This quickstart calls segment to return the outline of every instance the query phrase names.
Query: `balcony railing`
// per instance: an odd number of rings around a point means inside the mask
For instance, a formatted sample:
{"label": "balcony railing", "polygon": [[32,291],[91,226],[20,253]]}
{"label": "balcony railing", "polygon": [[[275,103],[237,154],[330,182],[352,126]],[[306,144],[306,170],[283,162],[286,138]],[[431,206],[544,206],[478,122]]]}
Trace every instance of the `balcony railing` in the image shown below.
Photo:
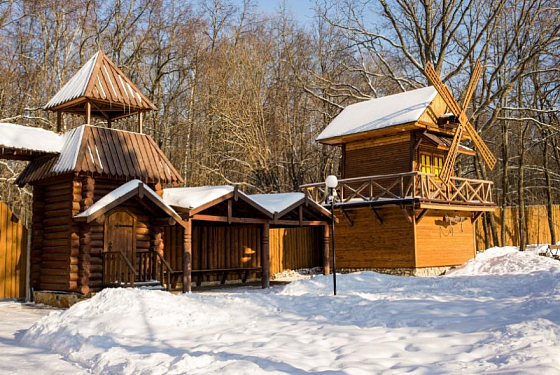
{"label": "balcony railing", "polygon": [[[361,177],[340,180],[337,189],[337,204],[364,202],[372,202],[386,200],[419,199],[445,203],[493,204],[492,191],[493,182],[489,181],[454,177],[446,184],[441,181],[433,174],[421,172],[408,172],[406,173]],[[310,198],[321,204],[326,202],[327,193],[324,182],[303,185],[299,187]]]}

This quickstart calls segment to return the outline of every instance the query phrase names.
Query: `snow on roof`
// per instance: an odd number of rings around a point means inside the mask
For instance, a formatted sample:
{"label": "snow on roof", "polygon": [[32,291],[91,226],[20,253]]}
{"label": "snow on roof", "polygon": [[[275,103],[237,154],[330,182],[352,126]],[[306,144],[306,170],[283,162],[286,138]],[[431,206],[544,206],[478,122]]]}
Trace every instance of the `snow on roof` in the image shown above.
{"label": "snow on roof", "polygon": [[60,104],[70,101],[84,95],[88,83],[97,59],[99,55],[97,51],[82,67],[56,94],[44,107],[46,109],[55,107]]}
{"label": "snow on roof", "polygon": [[128,182],[115,189],[100,199],[91,206],[85,211],[75,216],[76,218],[83,217],[89,217],[110,204],[121,197],[138,188],[139,185],[143,185],[145,193],[149,194],[155,199],[159,201],[169,209],[175,216],[176,219],[181,217],[167,204],[150,188],[145,184],[139,180],[135,179]]}
{"label": "snow on roof", "polygon": [[164,189],[163,200],[168,205],[182,208],[191,209],[199,207],[234,191],[234,186],[222,185],[224,186],[213,186],[193,187],[171,188]]}
{"label": "snow on roof", "polygon": [[14,124],[10,123],[0,123],[0,147],[12,148],[17,149],[33,151],[38,151],[48,153],[59,153],[61,150],[64,143],[64,137],[56,133],[40,128]]}
{"label": "snow on roof", "polygon": [[428,106],[437,95],[437,90],[432,86],[427,87],[387,96],[350,105],[343,110],[323,131],[316,140],[324,140],[336,137],[365,132],[378,129],[417,121]]}
{"label": "snow on roof", "polygon": [[304,194],[300,192],[295,192],[293,193],[262,194],[250,195],[249,194],[249,198],[256,202],[263,207],[272,214],[281,212],[292,205],[305,198]]}
{"label": "snow on roof", "polygon": [[52,168],[51,173],[63,173],[69,171],[71,171],[75,169],[79,151],[82,141],[85,125],[76,128],[71,130],[63,134],[64,139],[64,143],[61,149],[61,154]]}

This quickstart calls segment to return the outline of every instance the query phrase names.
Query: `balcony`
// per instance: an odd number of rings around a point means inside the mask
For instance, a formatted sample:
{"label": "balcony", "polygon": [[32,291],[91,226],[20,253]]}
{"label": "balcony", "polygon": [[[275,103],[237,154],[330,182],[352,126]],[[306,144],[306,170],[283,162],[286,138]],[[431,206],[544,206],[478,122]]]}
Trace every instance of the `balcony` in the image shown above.
{"label": "balcony", "polygon": [[[336,205],[365,204],[374,205],[417,202],[463,206],[478,206],[495,207],[492,195],[492,181],[452,177],[446,185],[433,174],[416,171],[404,173],[353,178],[339,180],[337,191]],[[300,187],[307,197],[321,204],[326,204],[327,193],[324,182],[302,185]]]}

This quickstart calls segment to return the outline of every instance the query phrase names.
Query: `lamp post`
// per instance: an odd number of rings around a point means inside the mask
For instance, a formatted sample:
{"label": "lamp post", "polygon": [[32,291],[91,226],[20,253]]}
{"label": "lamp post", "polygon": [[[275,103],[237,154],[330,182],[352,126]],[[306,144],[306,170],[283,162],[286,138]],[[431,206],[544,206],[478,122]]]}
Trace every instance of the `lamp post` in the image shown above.
{"label": "lamp post", "polygon": [[336,288],[336,263],[335,240],[335,221],[334,204],[336,193],[336,187],[338,186],[338,182],[337,177],[333,175],[328,175],[325,181],[325,184],[328,190],[328,199],[330,200],[331,208],[331,228],[332,244],[333,266],[333,283],[334,295],[337,295]]}

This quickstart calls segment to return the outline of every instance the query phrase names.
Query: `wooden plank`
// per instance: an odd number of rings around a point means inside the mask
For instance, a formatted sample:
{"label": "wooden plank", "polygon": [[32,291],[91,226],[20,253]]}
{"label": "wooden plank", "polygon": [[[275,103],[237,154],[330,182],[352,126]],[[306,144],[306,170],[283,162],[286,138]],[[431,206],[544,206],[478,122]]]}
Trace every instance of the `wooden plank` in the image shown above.
{"label": "wooden plank", "polygon": [[0,202],[0,283],[0,298],[7,298],[6,287],[6,271],[8,263],[7,256],[6,236],[7,226],[6,214],[7,208],[3,202]]}

